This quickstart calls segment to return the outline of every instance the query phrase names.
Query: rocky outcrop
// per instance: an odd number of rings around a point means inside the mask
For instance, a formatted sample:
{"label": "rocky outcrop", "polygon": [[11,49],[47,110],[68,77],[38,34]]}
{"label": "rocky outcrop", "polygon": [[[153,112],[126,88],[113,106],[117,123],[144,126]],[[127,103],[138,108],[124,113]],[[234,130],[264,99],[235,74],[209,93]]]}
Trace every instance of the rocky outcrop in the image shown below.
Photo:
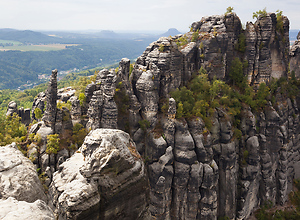
{"label": "rocky outcrop", "polygon": [[75,95],[76,90],[71,87],[67,87],[65,88],[59,89],[57,92],[57,99],[63,101],[61,102],[66,102],[72,97]]}
{"label": "rocky outcrop", "polygon": [[300,36],[298,33],[297,39],[292,46],[289,53],[290,57],[290,70],[291,72],[294,71],[296,77],[299,78],[300,78]]}
{"label": "rocky outcrop", "polygon": [[34,113],[36,108],[39,108],[40,109],[42,114],[44,114],[44,110],[45,106],[46,96],[44,92],[40,92],[34,100],[33,102],[32,109],[31,113],[33,121],[34,120],[38,120],[35,115],[35,113]]}
{"label": "rocky outcrop", "polygon": [[68,100],[71,102],[72,108],[71,106],[71,110],[70,112],[73,125],[75,125],[77,123],[81,123],[81,119],[82,111],[80,103],[80,101],[77,96],[73,96]]}
{"label": "rocky outcrop", "polygon": [[[116,83],[116,75],[114,71],[109,71],[105,69],[99,72],[96,79],[96,84],[95,89],[87,89],[88,91],[93,91],[92,96],[89,102],[89,106],[87,114],[89,118],[87,125],[87,129],[108,128],[117,128],[117,114],[118,112],[116,104],[114,100],[114,96],[116,88],[115,81]],[[93,86],[89,86],[89,88],[93,88]],[[92,93],[88,92],[86,93]]]}
{"label": "rocky outcrop", "polygon": [[123,219],[147,219],[148,195],[147,177],[142,159],[136,150],[134,142],[130,139],[129,135],[123,131],[110,129],[96,129],[87,136],[84,143],[72,157],[60,165],[58,170],[54,175],[49,191],[49,195],[52,200],[56,216],[60,219],[116,219],[121,217]]}
{"label": "rocky outcrop", "polygon": [[17,103],[13,101],[9,102],[7,111],[6,116],[11,116],[14,114],[12,113],[17,113]]}
{"label": "rocky outcrop", "polygon": [[[211,123],[205,124],[200,117],[176,118],[177,103],[170,97],[170,93],[180,87],[188,85],[193,76],[206,70],[210,79],[217,78],[230,82],[229,74],[236,59],[242,64],[244,73],[248,78],[249,83],[254,85],[287,75],[289,58],[288,53],[288,19],[283,16],[277,18],[273,12],[259,17],[255,23],[248,22],[244,31],[236,13],[227,13],[226,15],[205,17],[191,25],[191,30],[185,34],[167,38],[163,37],[151,44],[137,60],[131,73],[130,60],[122,59],[117,70],[103,70],[98,73],[96,80],[85,88],[85,102],[74,95],[73,89],[57,91],[56,84],[56,71],[53,71],[48,89],[46,93],[47,105],[43,120],[31,128],[31,133],[39,133],[44,141],[40,149],[34,143],[30,145],[28,154],[34,156],[30,158],[49,176],[51,207],[58,219],[170,219],[215,219],[219,217],[234,219],[247,219],[256,208],[267,202],[281,205],[285,203],[292,188],[293,178],[299,176],[300,157],[299,112],[297,102],[278,93],[273,103],[268,103],[264,110],[256,112],[243,104],[237,121],[232,117],[230,111],[224,107],[214,108],[211,114]],[[76,153],[63,148],[56,154],[46,155],[46,138],[48,134],[59,133],[64,141],[68,141],[74,123],[82,123],[90,133]],[[68,100],[73,104],[71,109],[56,107],[57,98],[64,102]],[[42,109],[44,101],[41,93],[34,106]],[[297,57],[298,49],[292,49],[293,56]]]}
{"label": "rocky outcrop", "polygon": [[254,24],[250,22],[247,23],[247,27],[245,32],[246,40],[246,45],[245,58],[248,62],[247,73],[249,81],[254,84],[258,84],[262,82],[269,82],[273,78],[279,78],[283,76],[287,76],[289,60],[288,52],[289,50],[289,20],[284,16],[280,16],[280,18],[277,18],[275,13],[270,13],[265,16],[260,16]]}
{"label": "rocky outcrop", "polygon": [[32,164],[30,160],[23,155],[18,149],[15,143],[11,143],[13,144],[1,147],[0,148],[0,199],[7,199],[10,197],[14,197],[16,200],[30,202],[34,202],[39,199],[45,201],[47,201],[45,193],[42,185],[39,179],[36,171],[36,167]]}
{"label": "rocky outcrop", "polygon": [[42,119],[47,127],[50,127],[53,131],[54,133],[55,127],[56,114],[57,104],[57,70],[53,70],[51,75],[48,87],[46,91],[46,109]]}
{"label": "rocky outcrop", "polygon": [[30,110],[29,108],[25,109],[22,107],[18,109],[17,107],[17,103],[13,101],[11,101],[8,105],[8,110],[7,108],[6,116],[13,116],[15,112],[20,118],[22,123],[28,126],[30,122]]}
{"label": "rocky outcrop", "polygon": [[5,220],[16,220],[23,219],[42,220],[40,219],[47,220],[55,220],[54,215],[52,211],[49,207],[45,202],[41,200],[37,200],[33,203],[29,203],[24,201],[19,201],[14,198],[10,197],[5,200],[4,199],[0,199],[0,219]]}

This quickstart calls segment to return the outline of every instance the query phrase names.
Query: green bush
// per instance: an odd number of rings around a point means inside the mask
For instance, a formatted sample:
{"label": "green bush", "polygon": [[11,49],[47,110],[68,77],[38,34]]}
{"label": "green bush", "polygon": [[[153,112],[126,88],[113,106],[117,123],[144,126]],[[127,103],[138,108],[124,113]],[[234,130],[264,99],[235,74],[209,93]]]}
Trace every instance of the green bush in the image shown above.
{"label": "green bush", "polygon": [[244,68],[243,64],[237,56],[232,62],[231,65],[229,73],[229,77],[232,84],[237,86],[241,89],[246,88],[247,81],[246,77],[243,72],[243,68]]}
{"label": "green bush", "polygon": [[27,130],[25,125],[21,123],[21,118],[15,113],[14,112],[13,116],[7,116],[0,115],[0,146],[3,146],[9,144],[13,142],[21,142],[25,139],[24,138],[26,139]]}
{"label": "green bush", "polygon": [[184,46],[188,44],[188,40],[186,35],[183,35],[183,36],[175,40],[176,43],[178,47],[180,47]]}
{"label": "green bush", "polygon": [[225,15],[226,15],[233,12],[234,8],[229,6],[230,7],[227,7]]}
{"label": "green bush", "polygon": [[159,47],[159,51],[162,52],[164,52],[165,47],[164,46],[162,43]]}
{"label": "green bush", "polygon": [[199,30],[198,30],[192,34],[191,42],[192,40],[192,42],[196,42],[198,40],[199,36]]}
{"label": "green bush", "polygon": [[36,119],[41,119],[43,115],[42,112],[42,110],[41,109],[37,107],[36,109],[35,107],[34,114]]}
{"label": "green bush", "polygon": [[86,97],[84,93],[80,93],[78,97],[78,98],[80,102],[80,106],[84,106],[84,105],[86,102]]}
{"label": "green bush", "polygon": [[145,131],[148,130],[146,129],[150,127],[150,122],[149,121],[145,119],[146,120],[141,120],[138,122],[140,126],[141,129]]}
{"label": "green bush", "polygon": [[87,132],[84,126],[78,123],[76,123],[73,127],[72,142],[78,146],[80,147],[82,145],[87,134]]}
{"label": "green bush", "polygon": [[235,46],[235,48],[236,50],[241,52],[244,53],[246,49],[246,38],[244,34],[245,33],[240,33],[238,37],[238,42]]}
{"label": "green bush", "polygon": [[52,134],[54,135],[47,135],[47,144],[46,153],[49,154],[57,154],[58,150],[59,152],[60,144],[60,139],[57,137],[60,135],[56,134]]}
{"label": "green bush", "polygon": [[266,17],[267,16],[267,12],[265,7],[263,10],[258,10],[260,11],[253,12],[253,19],[256,18],[257,19],[261,16],[262,17]]}
{"label": "green bush", "polygon": [[281,33],[282,36],[284,34],[283,23],[283,17],[282,15],[283,11],[277,10],[276,13],[277,21],[276,26],[276,30]]}

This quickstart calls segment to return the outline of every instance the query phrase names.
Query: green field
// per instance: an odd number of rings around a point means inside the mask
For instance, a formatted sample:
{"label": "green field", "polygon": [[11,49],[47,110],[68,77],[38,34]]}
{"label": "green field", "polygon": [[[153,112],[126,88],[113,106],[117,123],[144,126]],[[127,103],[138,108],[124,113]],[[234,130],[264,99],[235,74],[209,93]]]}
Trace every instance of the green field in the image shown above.
{"label": "green field", "polygon": [[10,40],[1,40],[0,38],[0,44],[4,44],[11,43],[16,45],[21,44],[23,44],[21,42]]}
{"label": "green field", "polygon": [[13,44],[15,45],[11,46],[0,46],[0,51],[16,50],[21,51],[54,51],[66,49],[67,46],[76,46],[79,44],[49,44],[33,45],[29,45],[23,44],[20,42],[8,40],[0,40],[0,44],[14,43]]}

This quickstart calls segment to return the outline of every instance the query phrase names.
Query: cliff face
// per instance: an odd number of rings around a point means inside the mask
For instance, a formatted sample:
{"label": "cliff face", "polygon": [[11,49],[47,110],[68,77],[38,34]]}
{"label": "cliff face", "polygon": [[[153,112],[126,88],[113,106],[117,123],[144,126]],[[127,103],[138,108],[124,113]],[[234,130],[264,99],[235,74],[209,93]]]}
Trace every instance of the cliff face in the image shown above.
{"label": "cliff face", "polygon": [[182,36],[179,35],[171,38],[163,38],[151,44],[137,62],[137,64],[147,67],[149,63],[154,63],[160,70],[162,85],[162,95],[167,94],[171,90],[186,82],[191,78],[191,74],[197,70],[202,66],[207,70],[210,78],[216,77],[220,79],[227,80],[232,62],[236,56],[242,60],[247,62],[244,75],[247,75],[250,83],[258,83],[268,81],[272,78],[279,78],[287,75],[289,59],[288,53],[289,49],[289,22],[287,18],[282,15],[280,24],[274,13],[259,17],[255,24],[248,22],[244,31],[238,17],[234,12],[229,14],[220,16],[211,16],[202,18],[200,22],[194,22],[191,26],[191,31]]}
{"label": "cliff face", "polygon": [[[86,104],[81,106],[77,97],[71,95],[72,110],[56,108],[57,94],[54,72],[46,94],[42,94],[34,101],[34,107],[43,108],[45,96],[47,100],[46,111],[43,120],[31,128],[31,133],[39,133],[44,141],[42,149],[37,149],[37,158],[35,163],[45,171],[48,178],[50,204],[56,215],[61,219],[191,219],[215,219],[226,216],[232,219],[246,219],[261,204],[270,201],[274,204],[282,204],[287,201],[294,177],[300,177],[297,171],[300,167],[300,141],[299,112],[296,100],[284,97],[279,93],[275,96],[274,107],[270,102],[263,111],[255,112],[245,105],[242,109],[239,128],[242,133],[239,139],[234,134],[234,121],[227,109],[215,108],[210,131],[200,117],[176,119],[176,101],[170,97],[170,92],[188,83],[201,67],[206,69],[210,79],[217,78],[228,81],[233,61],[237,58],[244,63],[244,73],[248,78],[249,83],[256,84],[287,75],[289,59],[288,53],[289,49],[288,42],[289,20],[283,16],[280,24],[274,13],[258,18],[255,24],[248,22],[244,31],[236,14],[230,13],[226,15],[205,17],[191,25],[191,31],[185,34],[167,38],[163,37],[148,46],[145,51],[137,60],[130,74],[130,60],[122,59],[118,70],[101,70],[95,81],[85,88]],[[90,132],[82,146],[76,152],[63,149],[56,154],[46,155],[46,134],[66,132],[72,128],[74,123],[82,123]]]}
{"label": "cliff face", "polygon": [[[161,38],[150,45],[138,59],[130,77],[128,77],[129,67],[122,61],[117,75],[125,86],[131,104],[127,113],[129,120],[129,131],[141,155],[145,156],[149,174],[150,190],[149,209],[153,218],[158,219],[215,219],[219,216],[226,216],[232,219],[245,219],[261,204],[268,201],[281,204],[285,202],[292,187],[292,183],[299,155],[299,122],[298,107],[295,100],[284,101],[282,97],[276,97],[280,104],[275,106],[269,105],[264,112],[256,113],[245,107],[242,113],[241,124],[242,136],[240,140],[233,137],[233,121],[225,110],[217,108],[213,121],[213,126],[208,133],[201,118],[175,120],[176,104],[169,96],[170,91],[187,84],[193,73],[204,67],[208,72],[209,78],[216,77],[227,81],[232,61],[237,57],[241,60],[247,60],[248,64],[244,70],[251,84],[256,84],[287,75],[288,58],[288,37],[289,23],[286,17],[282,17],[282,29],[278,29],[276,15],[272,14],[259,18],[255,24],[248,23],[246,30],[242,30],[240,21],[236,14],[232,13],[227,15],[206,17],[192,24],[192,31],[183,35],[167,38]],[[161,114],[161,108],[167,101],[169,108],[166,115]],[[143,119],[148,122],[147,127],[137,122]],[[245,35],[244,46],[242,39]]]}
{"label": "cliff face", "polygon": [[290,67],[291,71],[294,71],[296,77],[299,78],[300,76],[300,36],[298,32],[297,39],[291,48],[290,53]]}

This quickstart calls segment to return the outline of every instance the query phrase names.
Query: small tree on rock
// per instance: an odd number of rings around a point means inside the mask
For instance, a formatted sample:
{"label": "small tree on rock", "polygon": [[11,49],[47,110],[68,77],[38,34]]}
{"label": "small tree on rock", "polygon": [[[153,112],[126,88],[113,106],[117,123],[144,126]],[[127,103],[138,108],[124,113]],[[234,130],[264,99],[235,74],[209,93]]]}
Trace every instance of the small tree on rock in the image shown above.
{"label": "small tree on rock", "polygon": [[54,135],[47,135],[47,146],[46,153],[49,154],[57,154],[58,150],[59,152],[59,147],[60,139],[57,137],[60,135],[56,134],[52,134]]}

